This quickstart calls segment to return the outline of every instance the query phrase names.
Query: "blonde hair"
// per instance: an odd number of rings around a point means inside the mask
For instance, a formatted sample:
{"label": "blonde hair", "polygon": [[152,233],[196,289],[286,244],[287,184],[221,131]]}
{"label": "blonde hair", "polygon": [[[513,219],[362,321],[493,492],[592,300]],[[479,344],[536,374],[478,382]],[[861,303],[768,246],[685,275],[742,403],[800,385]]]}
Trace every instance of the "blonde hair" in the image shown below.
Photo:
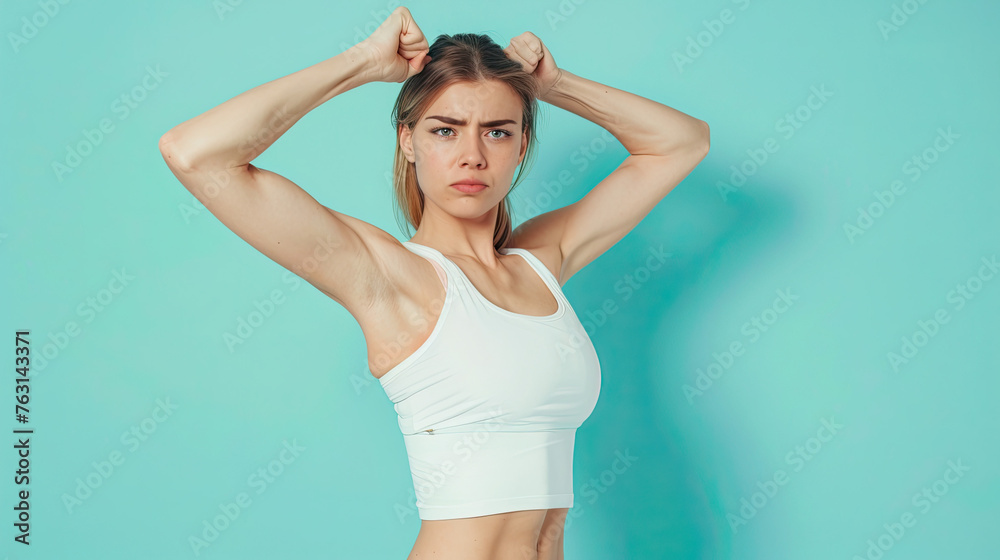
{"label": "blonde hair", "polygon": [[[444,89],[455,83],[494,80],[507,84],[522,101],[522,133],[528,137],[525,157],[509,191],[518,185],[527,166],[533,161],[535,138],[535,120],[538,109],[538,84],[534,77],[525,71],[519,63],[508,58],[500,46],[487,35],[477,34],[456,34],[452,35],[439,35],[429,49],[431,60],[419,73],[412,76],[404,82],[392,111],[392,124],[396,133],[396,147],[393,170],[393,187],[396,204],[406,222],[399,227],[412,237],[411,228],[419,228],[424,208],[424,196],[417,185],[415,164],[408,161],[401,148],[399,134],[401,126],[414,127],[422,115]],[[494,233],[494,248],[498,251],[506,246],[512,231],[512,219],[508,193],[499,203]]]}

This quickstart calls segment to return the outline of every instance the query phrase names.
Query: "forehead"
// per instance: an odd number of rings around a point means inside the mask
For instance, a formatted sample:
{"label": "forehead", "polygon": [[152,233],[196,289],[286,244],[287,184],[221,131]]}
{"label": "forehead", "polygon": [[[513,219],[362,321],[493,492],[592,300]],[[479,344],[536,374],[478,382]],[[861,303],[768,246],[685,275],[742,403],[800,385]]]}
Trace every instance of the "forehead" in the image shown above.
{"label": "forehead", "polygon": [[447,86],[428,108],[426,115],[439,114],[466,120],[470,117],[486,120],[509,118],[520,122],[521,108],[520,100],[508,84],[491,80],[478,82],[459,82]]}

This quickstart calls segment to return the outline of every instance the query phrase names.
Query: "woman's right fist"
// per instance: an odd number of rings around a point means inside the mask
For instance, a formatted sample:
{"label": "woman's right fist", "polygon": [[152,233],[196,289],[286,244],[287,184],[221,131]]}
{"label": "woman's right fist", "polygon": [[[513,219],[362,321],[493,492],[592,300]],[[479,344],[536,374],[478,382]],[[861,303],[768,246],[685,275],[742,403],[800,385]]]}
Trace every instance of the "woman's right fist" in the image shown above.
{"label": "woman's right fist", "polygon": [[360,42],[357,46],[368,52],[371,66],[368,71],[375,81],[394,82],[402,82],[421,71],[430,59],[427,55],[429,51],[428,42],[407,8],[401,6],[396,8],[369,37]]}

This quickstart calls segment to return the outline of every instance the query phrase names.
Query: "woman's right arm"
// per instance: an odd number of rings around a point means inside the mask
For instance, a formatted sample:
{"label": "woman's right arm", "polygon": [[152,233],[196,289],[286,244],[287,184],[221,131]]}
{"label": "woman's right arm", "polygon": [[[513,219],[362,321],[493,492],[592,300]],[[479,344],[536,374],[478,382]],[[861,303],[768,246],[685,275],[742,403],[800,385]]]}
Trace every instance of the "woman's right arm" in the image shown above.
{"label": "woman's right arm", "polygon": [[379,257],[387,254],[389,245],[400,246],[398,241],[380,228],[326,208],[295,183],[278,174],[254,166],[250,162],[309,111],[341,93],[371,81],[387,81],[386,69],[401,61],[410,63],[396,52],[396,39],[408,23],[415,28],[405,8],[398,8],[371,37],[332,58],[251,89],[169,130],[161,138],[158,146],[170,170],[197,199],[227,227],[265,255],[307,281],[352,311],[368,307],[379,293],[384,293],[388,270]]}

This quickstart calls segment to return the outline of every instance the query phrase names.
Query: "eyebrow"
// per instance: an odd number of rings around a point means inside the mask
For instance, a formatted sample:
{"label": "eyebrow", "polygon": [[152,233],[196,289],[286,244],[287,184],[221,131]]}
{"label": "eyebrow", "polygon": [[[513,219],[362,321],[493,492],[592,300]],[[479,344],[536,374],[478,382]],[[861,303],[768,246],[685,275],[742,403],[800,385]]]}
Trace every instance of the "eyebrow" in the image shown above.
{"label": "eyebrow", "polygon": [[[423,120],[436,119],[448,124],[459,126],[465,126],[468,121],[442,116],[428,116]],[[508,119],[501,119],[503,120],[498,120],[483,122],[479,123],[480,127],[493,127],[508,124],[512,124],[517,125],[516,121]]]}

